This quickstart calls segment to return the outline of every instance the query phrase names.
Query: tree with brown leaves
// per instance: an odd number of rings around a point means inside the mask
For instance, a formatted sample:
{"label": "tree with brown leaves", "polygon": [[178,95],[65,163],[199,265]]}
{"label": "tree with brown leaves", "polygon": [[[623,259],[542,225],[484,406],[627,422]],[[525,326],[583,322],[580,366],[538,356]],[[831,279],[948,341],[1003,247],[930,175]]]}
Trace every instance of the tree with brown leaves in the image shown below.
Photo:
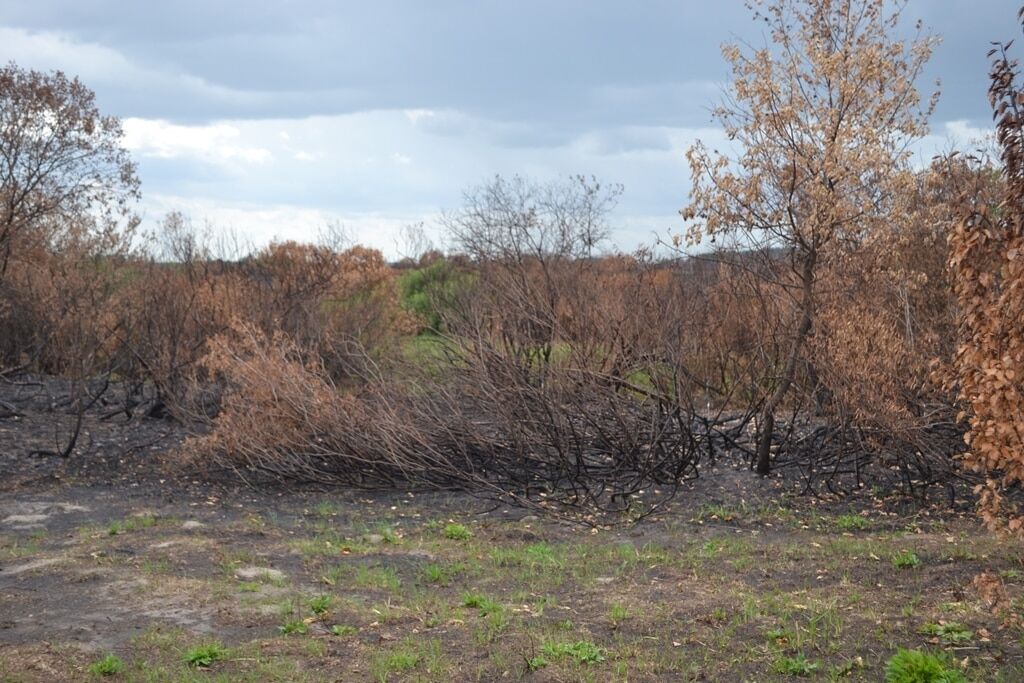
{"label": "tree with brown leaves", "polygon": [[[1018,61],[1009,57],[1009,43],[998,44],[989,54],[993,61],[990,76],[989,96],[996,125],[996,141],[1000,149],[1004,187],[1000,203],[980,201],[978,191],[968,186],[962,196],[963,218],[950,237],[950,266],[959,315],[959,343],[953,360],[969,425],[967,467],[987,478],[984,484],[978,487],[980,515],[992,529],[1005,529],[1024,537],[1024,510],[1010,495],[1024,483],[1024,276],[1024,91],[1020,86]],[[1017,16],[1024,21],[1024,7]]]}
{"label": "tree with brown leaves", "polygon": [[908,45],[894,35],[902,14],[902,3],[888,14],[885,0],[756,0],[750,6],[770,30],[771,46],[746,50],[735,44],[722,49],[733,75],[731,91],[712,114],[731,140],[728,151],[710,150],[700,142],[688,151],[693,181],[689,204],[681,213],[689,220],[688,241],[734,239],[737,247],[763,254],[761,275],[778,287],[785,306],[780,357],[768,359],[758,422],[757,473],[770,472],[774,419],[802,369],[815,375],[806,353],[808,339],[813,335],[823,272],[842,272],[841,261],[878,231],[907,220],[914,182],[910,145],[926,133],[930,105],[923,105],[914,83],[931,53],[933,41],[924,37]]}
{"label": "tree with brown leaves", "polygon": [[139,184],[134,163],[122,145],[122,128],[118,118],[101,114],[96,105],[94,93],[76,78],[70,79],[60,72],[46,73],[22,69],[12,62],[0,70],[0,283],[17,249],[48,248],[63,228],[88,223],[93,231],[110,231],[117,228],[123,218],[131,218],[133,201],[139,197]]}

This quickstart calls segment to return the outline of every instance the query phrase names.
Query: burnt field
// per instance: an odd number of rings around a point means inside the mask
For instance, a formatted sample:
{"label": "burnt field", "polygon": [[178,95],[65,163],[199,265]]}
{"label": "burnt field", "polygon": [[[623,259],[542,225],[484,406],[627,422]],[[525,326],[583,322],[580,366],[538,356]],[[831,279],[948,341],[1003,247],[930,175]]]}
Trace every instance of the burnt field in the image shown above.
{"label": "burnt field", "polygon": [[168,465],[185,432],[176,422],[139,416],[102,419],[111,410],[98,402],[85,416],[77,448],[66,460],[49,454],[72,418],[49,400],[66,386],[48,379],[40,385],[5,386],[4,401],[19,414],[0,421],[4,477],[0,505],[0,676],[9,681],[99,680],[107,670],[116,680],[385,681],[513,680],[598,681],[881,680],[888,659],[901,647],[933,652],[972,681],[1021,680],[1024,670],[1019,623],[1024,567],[1019,546],[982,532],[967,499],[949,505],[948,492],[939,487],[931,503],[869,490],[843,497],[801,495],[806,481],[790,469],[760,479],[738,458],[723,457],[680,491],[669,506],[636,524],[611,529],[572,524],[462,494],[284,486],[253,490],[226,476],[204,481]]}

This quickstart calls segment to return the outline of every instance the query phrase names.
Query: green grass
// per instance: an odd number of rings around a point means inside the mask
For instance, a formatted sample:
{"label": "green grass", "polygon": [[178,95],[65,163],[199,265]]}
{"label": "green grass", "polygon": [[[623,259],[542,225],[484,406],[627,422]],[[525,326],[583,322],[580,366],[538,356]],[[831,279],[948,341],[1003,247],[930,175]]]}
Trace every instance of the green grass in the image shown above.
{"label": "green grass", "polygon": [[378,683],[388,683],[391,674],[402,674],[418,668],[431,676],[427,680],[453,680],[447,675],[448,663],[444,655],[440,641],[434,640],[425,642],[409,637],[390,650],[373,654],[370,661],[370,670],[371,678]]}
{"label": "green grass", "polygon": [[156,525],[156,518],[152,515],[139,515],[120,521],[111,522],[107,529],[107,534],[113,536],[133,531],[144,528],[149,528]]}
{"label": "green grass", "polygon": [[918,650],[907,650],[901,649],[888,660],[885,669],[885,683],[966,683],[966,679],[961,672],[951,667],[946,657]]}
{"label": "green grass", "polygon": [[609,618],[614,624],[618,624],[629,617],[629,613],[623,605],[616,603],[609,609]]}
{"label": "green grass", "polygon": [[479,609],[480,616],[489,616],[489,615],[502,612],[504,608],[501,604],[489,598],[479,594],[469,593],[463,595],[461,603],[463,607]]}
{"label": "green grass", "polygon": [[89,665],[88,670],[91,674],[99,676],[112,676],[122,673],[126,668],[125,663],[118,657],[111,653],[96,661]]}

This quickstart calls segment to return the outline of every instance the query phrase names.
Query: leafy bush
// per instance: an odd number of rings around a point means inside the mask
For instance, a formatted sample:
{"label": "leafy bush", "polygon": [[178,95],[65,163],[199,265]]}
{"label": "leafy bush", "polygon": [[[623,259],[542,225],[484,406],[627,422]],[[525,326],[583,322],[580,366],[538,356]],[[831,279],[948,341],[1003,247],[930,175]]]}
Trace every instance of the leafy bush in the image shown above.
{"label": "leafy bush", "polygon": [[472,277],[447,258],[439,258],[425,266],[412,270],[402,275],[398,281],[402,306],[419,317],[426,331],[437,332],[444,332],[444,318],[447,311],[472,283]]}

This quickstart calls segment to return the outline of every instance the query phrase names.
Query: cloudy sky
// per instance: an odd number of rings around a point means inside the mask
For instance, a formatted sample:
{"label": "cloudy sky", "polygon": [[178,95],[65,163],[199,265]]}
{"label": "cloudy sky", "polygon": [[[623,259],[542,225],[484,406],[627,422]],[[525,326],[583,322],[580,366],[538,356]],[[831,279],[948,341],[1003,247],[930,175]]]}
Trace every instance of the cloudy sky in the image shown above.
{"label": "cloudy sky", "polygon": [[[262,243],[274,238],[312,238],[326,222],[342,222],[363,242],[395,254],[398,227],[423,220],[430,229],[440,210],[459,206],[463,190],[500,172],[548,179],[583,173],[624,185],[625,192],[613,218],[617,245],[628,250],[678,226],[677,210],[685,203],[689,184],[683,151],[696,139],[719,140],[708,111],[729,76],[718,46],[735,38],[763,44],[765,37],[740,0],[518,0],[509,3],[484,0],[236,1],[190,0],[162,3],[104,0],[7,0],[0,4],[0,59],[39,69],[63,69],[96,90],[101,109],[124,118],[127,143],[140,165],[147,223],[174,208]],[[941,77],[943,94],[923,154],[969,138],[990,123],[985,96],[989,40],[1015,38],[1017,0],[910,0],[907,31],[915,18],[943,38],[921,87],[928,93]]]}

